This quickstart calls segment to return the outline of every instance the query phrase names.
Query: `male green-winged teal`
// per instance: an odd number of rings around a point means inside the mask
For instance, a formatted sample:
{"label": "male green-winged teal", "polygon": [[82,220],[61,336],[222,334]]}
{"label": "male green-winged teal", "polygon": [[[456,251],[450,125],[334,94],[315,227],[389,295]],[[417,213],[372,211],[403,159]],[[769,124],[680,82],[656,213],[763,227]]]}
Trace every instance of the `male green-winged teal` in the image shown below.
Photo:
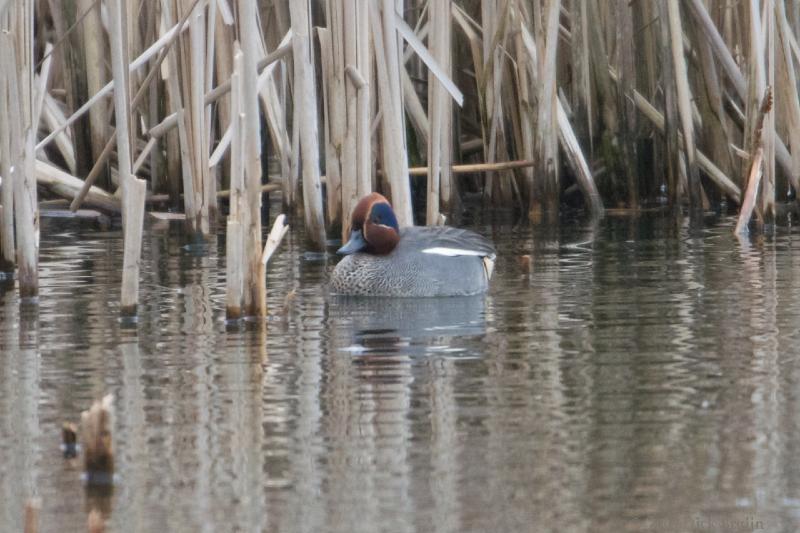
{"label": "male green-winged teal", "polygon": [[338,294],[370,296],[411,297],[460,296],[485,293],[492,274],[496,253],[493,244],[487,239],[472,231],[445,226],[400,228],[388,199],[377,193],[373,193],[361,199],[352,213],[352,229],[349,241],[336,252],[347,256],[335,266],[330,283],[332,292]]}

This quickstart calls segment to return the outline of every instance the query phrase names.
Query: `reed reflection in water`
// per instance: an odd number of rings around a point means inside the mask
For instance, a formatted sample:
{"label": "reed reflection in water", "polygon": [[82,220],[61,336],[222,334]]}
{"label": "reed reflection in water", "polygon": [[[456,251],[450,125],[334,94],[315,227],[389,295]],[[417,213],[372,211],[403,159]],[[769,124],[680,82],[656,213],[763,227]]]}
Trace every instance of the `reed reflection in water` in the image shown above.
{"label": "reed reflection in water", "polygon": [[[597,225],[567,223],[558,230],[535,230],[503,221],[476,227],[496,241],[500,256],[491,292],[487,297],[388,301],[327,296],[324,285],[335,260],[305,255],[302,234],[291,232],[270,265],[268,332],[249,324],[233,329],[224,323],[224,238],[200,247],[185,247],[176,232],[162,226],[149,227],[144,247],[141,316],[132,326],[116,320],[122,236],[77,224],[46,221],[42,233],[42,291],[38,307],[20,303],[14,291],[0,291],[0,531],[20,531],[25,500],[35,495],[42,497],[42,531],[85,531],[87,511],[97,507],[105,513],[110,531],[593,531],[689,531],[704,523],[760,521],[765,531],[795,531],[800,521],[800,444],[797,413],[800,406],[800,280],[793,231],[781,230],[777,236],[740,242],[730,236],[728,219],[699,233],[669,219],[608,219]],[[89,499],[80,482],[80,466],[60,458],[58,428],[107,391],[116,395],[117,484],[105,500]],[[529,271],[516,260],[522,253],[532,257]]]}

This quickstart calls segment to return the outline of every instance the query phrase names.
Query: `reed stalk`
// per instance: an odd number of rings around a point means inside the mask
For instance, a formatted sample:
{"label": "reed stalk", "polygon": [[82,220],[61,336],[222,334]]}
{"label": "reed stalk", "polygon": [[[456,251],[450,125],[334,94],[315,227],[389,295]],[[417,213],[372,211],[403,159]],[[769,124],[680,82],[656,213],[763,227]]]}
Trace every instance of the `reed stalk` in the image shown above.
{"label": "reed stalk", "polygon": [[299,111],[294,127],[299,128],[303,185],[303,199],[306,236],[311,247],[319,251],[325,250],[326,242],[322,205],[322,195],[320,177],[318,139],[318,125],[316,109],[316,89],[313,77],[314,66],[311,54],[309,7],[306,0],[289,3],[293,38],[293,47],[295,95],[295,104]]}
{"label": "reed stalk", "polygon": [[[341,233],[343,241],[348,238],[350,230],[350,215],[352,210],[364,191],[359,191],[360,173],[364,171],[360,157],[364,149],[359,142],[365,142],[367,149],[370,145],[369,138],[363,139],[359,138],[360,128],[369,126],[369,115],[365,116],[367,122],[363,124],[360,120],[362,111],[369,112],[369,94],[364,95],[367,84],[363,76],[358,69],[360,40],[364,38],[364,30],[358,29],[358,15],[366,10],[366,6],[356,0],[346,0],[343,4],[341,37],[343,41],[344,61],[344,99],[346,112],[345,121],[346,127],[343,142],[341,190]],[[344,28],[353,28],[355,31],[344,31]],[[366,108],[362,109],[362,104],[366,104]],[[370,39],[366,33],[366,40]]]}
{"label": "reed stalk", "polygon": [[[80,13],[87,13],[82,23],[82,40],[84,63],[92,68],[85,68],[86,82],[86,95],[97,94],[107,82],[108,76],[105,66],[106,60],[106,39],[101,20],[101,4],[93,0],[77,0],[77,8]],[[109,134],[108,129],[110,121],[106,106],[93,106],[89,112],[89,119],[91,151],[93,161],[97,160],[102,152]],[[107,176],[101,183],[105,188],[111,187]]]}
{"label": "reed stalk", "polygon": [[325,166],[328,179],[326,185],[328,227],[338,228],[342,222],[342,214],[340,210],[343,204],[343,180],[352,181],[354,177],[352,161],[354,154],[345,149],[348,113],[345,82],[345,49],[344,2],[327,0],[324,5],[328,29],[319,28],[320,48],[320,58],[323,72],[324,110]]}
{"label": "reed stalk", "polygon": [[264,280],[259,279],[261,271],[260,263],[261,245],[261,196],[260,192],[262,172],[261,163],[261,141],[258,111],[257,80],[256,62],[259,50],[256,20],[256,3],[251,0],[238,0],[239,26],[242,54],[242,65],[241,82],[242,86],[241,105],[244,115],[243,129],[244,133],[244,184],[243,188],[246,205],[242,213],[242,220],[244,231],[245,272],[243,282],[244,289],[243,312],[253,317],[259,313],[259,303]]}
{"label": "reed stalk", "polygon": [[[14,195],[12,170],[13,166],[11,137],[13,133],[10,120],[2,120],[0,124],[0,180],[0,201],[2,205],[2,212],[0,212],[0,272],[14,272],[16,264],[16,252],[14,228]],[[11,117],[12,109],[11,88],[8,83],[10,79],[9,62],[0,57],[0,116]],[[7,46],[11,45],[9,39],[0,37],[0,42]],[[0,22],[4,16],[0,11]]]}
{"label": "reed stalk", "polygon": [[[777,18],[776,22],[779,42],[780,60],[776,61],[776,70],[780,73],[779,80],[776,84],[777,100],[783,110],[779,115],[786,117],[786,128],[788,132],[788,139],[790,146],[800,146],[800,96],[798,92],[798,78],[792,52],[792,47],[794,35],[789,23],[784,2],[776,2]],[[790,175],[800,176],[800,150],[792,150],[791,155],[791,167]]]}
{"label": "reed stalk", "polygon": [[[15,236],[4,247],[13,242],[15,246],[15,258],[20,294],[23,298],[34,298],[38,296],[38,269],[39,221],[36,179],[34,171],[35,157],[34,149],[36,129],[33,125],[34,102],[33,97],[33,45],[34,41],[33,20],[33,0],[24,0],[10,6],[6,21],[7,32],[0,30],[0,48],[6,51],[0,59],[1,81],[5,79],[6,93],[7,128],[3,136],[6,140],[7,168],[5,172],[2,198],[13,215]],[[4,229],[3,240],[9,239],[9,229]],[[4,208],[3,219],[9,220]],[[12,190],[14,199],[7,199]]]}
{"label": "reed stalk", "polygon": [[241,77],[242,69],[242,53],[236,42],[235,47],[233,72],[231,76],[230,121],[229,125],[232,132],[230,166],[230,178],[229,215],[227,221],[226,250],[226,316],[228,320],[235,320],[241,317],[243,300],[244,260],[245,256],[243,234],[242,214],[246,207],[244,203],[244,143],[243,118]]}
{"label": "reed stalk", "polygon": [[[428,116],[430,123],[430,133],[428,141],[428,175],[426,208],[426,223],[431,226],[438,223],[440,212],[440,204],[444,203],[447,208],[453,204],[451,196],[453,192],[451,167],[453,143],[452,134],[452,103],[444,85],[432,73],[429,77],[428,92]],[[430,5],[430,25],[438,29],[429,36],[429,48],[433,59],[439,63],[445,76],[451,77],[451,0],[441,0]]]}
{"label": "reed stalk", "polygon": [[673,71],[675,75],[678,114],[683,135],[683,147],[686,159],[689,193],[689,208],[696,210],[702,208],[700,179],[697,166],[694,128],[692,114],[692,96],[688,78],[687,68],[684,54],[683,33],[678,0],[667,0],[667,6],[670,46],[672,53]]}
{"label": "reed stalk", "polygon": [[381,127],[381,144],[382,166],[391,190],[391,198],[400,226],[410,226],[414,224],[411,202],[410,184],[408,178],[408,163],[404,123],[403,118],[404,113],[400,70],[401,66],[396,25],[396,9],[393,0],[383,0],[379,2],[370,2],[369,6],[375,55],[379,103],[382,110]]}
{"label": "reed stalk", "polygon": [[[356,193],[343,208],[345,215],[345,223],[349,224],[351,210],[359,199],[367,194],[373,189],[372,160],[373,149],[370,123],[371,117],[371,90],[373,51],[371,44],[369,21],[370,17],[369,3],[357,2],[355,6],[355,29],[353,33],[355,37],[355,68],[350,70],[350,79],[355,86],[356,94],[355,138],[356,150]],[[351,52],[348,56],[348,61],[353,59]],[[349,62],[348,68],[354,64]]]}
{"label": "reed stalk", "polygon": [[109,10],[112,69],[115,87],[114,93],[118,168],[122,200],[123,234],[124,248],[120,312],[124,315],[135,316],[137,312],[139,279],[139,265],[141,253],[146,187],[146,182],[135,177],[132,173],[130,123],[128,60],[126,33],[128,13],[125,3],[120,0],[110,0]]}
{"label": "reed stalk", "polygon": [[538,47],[543,53],[539,63],[538,84],[538,109],[534,139],[534,155],[538,163],[536,169],[536,179],[530,204],[533,218],[538,213],[545,212],[553,219],[557,217],[559,200],[559,182],[557,120],[556,64],[558,41],[559,16],[561,7],[561,0],[548,0],[544,6],[545,28]]}
{"label": "reed stalk", "polygon": [[[74,32],[67,34],[67,29],[73,26],[78,19],[79,4],[75,1],[66,2],[57,0],[47,0],[58,40],[63,43],[56,52],[59,59],[65,83],[67,108],[72,111],[78,107],[78,102],[85,101],[88,95],[87,80],[88,64],[80,33]],[[89,117],[82,117],[71,129],[70,136],[74,143],[73,157],[77,162],[70,170],[81,175],[87,174],[89,166],[89,158],[85,155],[91,153],[91,147]],[[81,157],[74,156],[79,153]]]}

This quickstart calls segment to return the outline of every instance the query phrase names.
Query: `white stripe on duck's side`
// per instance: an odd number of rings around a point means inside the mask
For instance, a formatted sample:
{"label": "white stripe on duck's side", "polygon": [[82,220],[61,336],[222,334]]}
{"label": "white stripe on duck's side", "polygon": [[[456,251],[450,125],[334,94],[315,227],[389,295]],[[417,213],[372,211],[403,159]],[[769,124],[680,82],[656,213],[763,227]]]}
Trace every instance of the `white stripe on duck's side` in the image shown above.
{"label": "white stripe on duck's side", "polygon": [[433,247],[431,248],[423,249],[422,253],[446,256],[448,257],[465,256],[486,256],[485,252],[473,250],[443,247]]}
{"label": "white stripe on duck's side", "polygon": [[422,253],[446,256],[446,257],[469,256],[481,256],[483,259],[483,264],[487,279],[491,279],[494,267],[494,254],[487,256],[486,253],[474,250],[443,247],[433,247],[422,250]]}

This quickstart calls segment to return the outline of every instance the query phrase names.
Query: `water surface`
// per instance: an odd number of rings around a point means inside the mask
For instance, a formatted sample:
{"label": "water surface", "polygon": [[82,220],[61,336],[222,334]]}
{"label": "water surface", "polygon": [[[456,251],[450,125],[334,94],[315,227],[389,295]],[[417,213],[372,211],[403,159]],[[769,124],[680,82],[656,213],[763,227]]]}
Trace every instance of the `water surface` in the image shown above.
{"label": "water surface", "polygon": [[[149,223],[144,244],[139,322],[131,326],[117,320],[122,246],[119,230],[98,231],[90,222],[43,220],[39,306],[20,305],[15,291],[0,291],[0,531],[20,531],[24,502],[33,495],[42,498],[42,531],[85,531],[88,510],[99,507],[107,518],[109,531],[481,532],[486,531],[796,531],[800,526],[800,251],[796,229],[781,229],[773,236],[740,242],[731,236],[732,219],[712,220],[699,232],[666,217],[608,218],[598,224],[568,222],[556,230],[516,224],[506,216],[495,220],[471,218],[473,227],[494,239],[500,253],[491,292],[485,297],[387,301],[329,297],[324,287],[334,261],[305,253],[302,235],[292,229],[269,267],[267,333],[251,323],[231,329],[224,322],[224,234],[203,247],[185,247],[176,228]],[[60,457],[60,426],[108,391],[115,395],[116,486],[112,497],[88,496],[81,483],[79,466]],[[518,259],[530,254],[530,269]]]}

